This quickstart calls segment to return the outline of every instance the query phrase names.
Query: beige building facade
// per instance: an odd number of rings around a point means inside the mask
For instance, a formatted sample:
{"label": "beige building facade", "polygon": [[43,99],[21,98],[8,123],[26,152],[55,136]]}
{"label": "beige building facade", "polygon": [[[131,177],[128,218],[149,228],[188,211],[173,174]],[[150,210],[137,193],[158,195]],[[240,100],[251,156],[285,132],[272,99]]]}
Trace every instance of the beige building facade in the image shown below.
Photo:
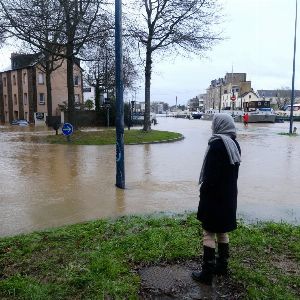
{"label": "beige building facade", "polygon": [[[56,116],[60,116],[61,112],[59,106],[67,102],[68,97],[67,86],[67,64],[65,60],[56,63],[61,64],[59,68],[52,72],[51,77],[52,99],[51,112],[48,111],[47,94],[46,75],[37,57],[33,55],[12,54],[11,58],[12,62],[12,69],[6,71],[0,72],[0,122],[5,123],[9,123],[16,119],[25,119],[31,123],[33,123],[37,114],[45,118],[47,115]],[[78,64],[74,64],[74,83],[75,103],[83,103],[82,70]]]}
{"label": "beige building facade", "polygon": [[213,80],[207,90],[207,94],[205,99],[204,104],[206,110],[222,108],[220,109],[242,108],[242,102],[240,96],[241,95],[247,92],[252,91],[251,85],[251,81],[246,81],[246,73],[226,73],[225,77]]}

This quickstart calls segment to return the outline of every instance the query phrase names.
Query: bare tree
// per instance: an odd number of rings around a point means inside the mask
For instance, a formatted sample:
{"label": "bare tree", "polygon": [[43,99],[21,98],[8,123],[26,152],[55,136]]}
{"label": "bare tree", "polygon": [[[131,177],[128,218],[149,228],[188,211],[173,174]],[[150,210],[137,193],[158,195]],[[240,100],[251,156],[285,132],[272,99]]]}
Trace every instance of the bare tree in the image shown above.
{"label": "bare tree", "polygon": [[86,70],[85,75],[85,79],[90,86],[94,87],[95,91],[95,107],[96,111],[100,111],[100,97],[101,91],[108,93],[114,88],[113,83],[114,85],[114,56],[113,45],[110,40],[108,36],[107,36],[102,39],[100,43],[94,42],[88,44],[84,49],[82,53],[82,57],[85,62]]}
{"label": "bare tree", "polygon": [[[85,78],[89,85],[93,86],[95,89],[95,101],[96,111],[99,111],[100,107],[100,92],[103,91],[109,96],[114,96],[115,92],[115,68],[114,37],[112,31],[109,35],[107,34],[102,37],[101,41],[92,42],[85,46],[85,48],[81,55],[85,63],[86,67]],[[123,84],[124,90],[129,90],[133,89],[134,85],[138,78],[138,73],[137,68],[130,54],[130,50],[126,47],[124,48],[123,63]]]}
{"label": "bare tree", "polygon": [[[69,121],[75,124],[75,119],[74,115],[75,107],[75,101],[73,77],[73,69],[76,55],[77,55],[85,44],[86,43],[101,36],[101,32],[106,31],[104,12],[101,12],[100,6],[104,2],[100,0],[58,0],[59,4],[63,11],[63,18],[64,28],[62,32],[64,37],[65,56],[67,60],[67,76],[68,98]],[[101,27],[99,25],[101,19]]]}
{"label": "bare tree", "polygon": [[276,100],[278,108],[281,109],[285,107],[286,105],[291,103],[291,93],[292,95],[291,88],[289,87],[281,87],[281,89],[277,89],[276,92]]}
{"label": "bare tree", "polygon": [[[5,39],[5,35],[6,31],[5,26],[6,28],[3,18],[1,18],[2,13],[0,11],[0,47],[2,47],[4,43]],[[0,9],[1,11],[1,6]]]}
{"label": "bare tree", "polygon": [[140,0],[133,1],[134,9],[130,12],[131,18],[140,7],[138,14],[129,29],[131,35],[136,39],[143,48],[145,53],[145,107],[144,130],[147,131],[151,129],[150,116],[150,99],[151,79],[153,59],[154,53],[162,53],[171,52],[186,55],[193,53],[200,55],[211,48],[215,43],[221,39],[220,35],[213,31],[214,25],[218,23],[220,19],[219,12],[217,5],[217,0]]}
{"label": "bare tree", "polygon": [[[101,27],[97,25],[99,20],[107,13],[99,8],[102,3],[106,0],[8,0],[0,0],[0,3],[7,19],[9,19],[11,27],[11,32],[18,38],[29,43],[46,54],[49,59],[58,56],[67,60],[67,80],[69,121],[75,125],[75,103],[73,71],[76,56],[87,41],[100,37],[98,33],[106,30],[105,22],[101,21]],[[43,6],[43,11],[36,8],[40,6]],[[29,20],[28,24],[25,20]]]}

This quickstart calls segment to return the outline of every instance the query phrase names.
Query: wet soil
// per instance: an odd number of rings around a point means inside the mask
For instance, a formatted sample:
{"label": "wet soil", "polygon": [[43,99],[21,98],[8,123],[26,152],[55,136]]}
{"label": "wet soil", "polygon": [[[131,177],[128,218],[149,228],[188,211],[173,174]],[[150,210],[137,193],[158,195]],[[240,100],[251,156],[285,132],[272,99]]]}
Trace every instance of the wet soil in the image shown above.
{"label": "wet soil", "polygon": [[190,260],[186,261],[167,263],[163,263],[156,265],[139,267],[138,272],[141,278],[140,299],[153,299],[158,300],[181,299],[244,299],[245,296],[243,287],[234,282],[229,276],[219,276],[214,278],[213,285],[211,286],[204,285],[194,281],[191,277],[191,272],[199,270],[202,261],[194,261]]}

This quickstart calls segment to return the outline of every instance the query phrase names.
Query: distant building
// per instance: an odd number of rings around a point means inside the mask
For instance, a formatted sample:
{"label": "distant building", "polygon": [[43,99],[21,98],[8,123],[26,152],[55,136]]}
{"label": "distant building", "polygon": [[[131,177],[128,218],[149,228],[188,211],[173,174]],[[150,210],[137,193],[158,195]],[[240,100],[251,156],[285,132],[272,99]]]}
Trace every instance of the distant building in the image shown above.
{"label": "distant building", "polygon": [[209,88],[207,89],[207,93],[204,99],[204,103],[205,109],[216,109],[220,107],[222,109],[229,109],[234,107],[237,108],[241,108],[241,100],[240,95],[244,94],[244,93],[252,91],[251,85],[251,81],[246,80],[247,73],[226,73],[225,77],[217,79],[211,81]]}
{"label": "distant building", "polygon": [[[272,105],[276,105],[280,108],[286,104],[290,104],[291,98],[291,90],[289,89],[278,89],[276,90],[257,90],[258,94],[261,99],[268,100]],[[295,102],[298,103],[300,102],[300,90],[295,90]]]}
{"label": "distant building", "polygon": [[[43,57],[39,54],[17,54],[13,53],[11,56],[11,69],[0,72],[0,122],[8,123],[15,119],[25,119],[31,122],[35,122],[37,116],[46,120],[46,115],[56,116],[60,116],[60,106],[67,102],[68,97],[67,86],[67,64],[65,60],[58,62],[61,66],[51,73],[52,103],[47,103],[47,88],[45,72],[41,64]],[[82,80],[82,69],[80,68],[79,61],[76,60],[74,67],[74,81],[75,105],[83,103]]]}
{"label": "distant building", "polygon": [[83,100],[84,102],[88,100],[92,100],[95,104],[95,96],[94,87],[90,87],[91,86],[87,87],[83,87]]}
{"label": "distant building", "polygon": [[238,104],[239,106],[240,107],[247,110],[248,112],[249,106],[249,102],[254,101],[258,101],[259,99],[259,95],[252,91],[250,91],[245,93],[241,95],[240,95],[239,99],[240,103]]}
{"label": "distant building", "polygon": [[197,95],[196,97],[192,98],[193,99],[188,100],[187,105],[188,110],[191,111],[199,111],[200,109],[199,103],[199,99]]}
{"label": "distant building", "polygon": [[156,114],[163,114],[164,112],[164,103],[162,102],[152,102],[151,105],[151,112],[155,113]]}
{"label": "distant building", "polygon": [[203,111],[204,109],[204,104],[206,100],[207,94],[199,94],[199,95],[189,100],[188,99],[187,106],[188,110],[191,111]]}

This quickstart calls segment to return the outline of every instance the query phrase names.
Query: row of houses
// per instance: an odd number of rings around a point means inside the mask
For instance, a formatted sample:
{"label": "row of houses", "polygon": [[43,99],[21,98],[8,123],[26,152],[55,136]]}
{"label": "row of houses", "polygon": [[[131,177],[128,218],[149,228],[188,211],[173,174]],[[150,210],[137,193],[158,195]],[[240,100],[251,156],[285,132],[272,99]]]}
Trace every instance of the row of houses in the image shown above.
{"label": "row of houses", "polygon": [[[270,101],[271,105],[276,108],[281,108],[289,102],[291,97],[291,90],[287,89],[267,90],[260,90],[254,91],[251,85],[251,81],[247,80],[247,73],[226,73],[223,78],[212,80],[207,92],[203,97],[203,101],[205,109],[213,109],[218,108],[225,109],[244,109],[250,101]],[[295,94],[296,102],[300,100],[300,91],[296,89]]]}
{"label": "row of houses", "polygon": [[[42,65],[43,58],[37,54],[19,54],[13,53],[11,56],[11,68],[0,72],[0,123],[9,123],[16,119],[24,119],[32,123],[38,120],[45,121],[47,116],[60,116],[61,112],[61,107],[66,103],[68,98],[67,85],[67,65],[66,61],[62,59],[56,62],[59,67],[51,73],[52,101],[48,103],[47,94],[46,74]],[[74,65],[74,83],[75,103],[83,103],[83,91],[82,70],[78,61]]]}
{"label": "row of houses", "polygon": [[[283,107],[290,102],[291,96],[291,90],[287,88],[286,89],[268,90],[260,90],[254,91],[251,84],[251,81],[247,80],[247,73],[235,73],[226,73],[224,77],[212,80],[209,87],[207,89],[205,94],[201,94],[189,100],[187,106],[190,111],[201,111],[221,108],[222,110],[239,109],[244,109],[250,101],[270,101],[271,105],[272,106],[277,109]],[[295,101],[300,103],[300,90],[295,90]]]}

